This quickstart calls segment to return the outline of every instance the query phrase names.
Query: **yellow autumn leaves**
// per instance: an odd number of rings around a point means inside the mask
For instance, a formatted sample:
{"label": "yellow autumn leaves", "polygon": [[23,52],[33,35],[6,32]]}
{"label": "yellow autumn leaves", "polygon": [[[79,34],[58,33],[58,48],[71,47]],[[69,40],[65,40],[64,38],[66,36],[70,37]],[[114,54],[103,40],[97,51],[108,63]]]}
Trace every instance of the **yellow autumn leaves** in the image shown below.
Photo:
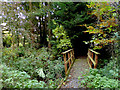
{"label": "yellow autumn leaves", "polygon": [[101,44],[108,45],[106,44],[111,43],[115,40],[102,39],[103,40],[95,39],[97,40],[93,40],[95,44]]}
{"label": "yellow autumn leaves", "polygon": [[85,24],[80,26],[84,26],[88,29],[87,30],[83,32],[89,32],[87,33],[92,34],[96,37],[94,38],[89,42],[94,42],[95,45],[96,43],[95,48],[99,49],[97,48],[102,48],[102,46],[107,45],[109,43],[111,43],[115,41],[114,39],[113,41],[113,39],[109,37],[110,38],[106,37],[112,34],[110,33],[113,33],[115,31],[115,27],[118,26],[117,21],[115,16],[117,16],[117,13],[115,11],[117,10],[112,6],[109,4],[111,3],[103,2],[91,2],[90,4],[86,5],[87,7],[92,9],[92,11],[87,13],[92,15],[91,18],[94,17],[96,18],[96,22],[91,25],[87,25]]}
{"label": "yellow autumn leaves", "polygon": [[87,28],[87,26],[85,27],[89,30],[83,32],[89,32],[89,34],[98,34],[96,33],[104,34],[103,30],[101,29],[97,29],[92,26],[88,26]]}

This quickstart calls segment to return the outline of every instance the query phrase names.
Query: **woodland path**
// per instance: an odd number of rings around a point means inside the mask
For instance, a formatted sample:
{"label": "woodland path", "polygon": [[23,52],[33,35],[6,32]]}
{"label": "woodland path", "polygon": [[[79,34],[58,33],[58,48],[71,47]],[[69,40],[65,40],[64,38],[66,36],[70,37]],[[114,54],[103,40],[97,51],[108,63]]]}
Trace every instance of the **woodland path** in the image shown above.
{"label": "woodland path", "polygon": [[[79,88],[79,86],[78,82],[79,82],[78,78],[79,76],[82,77],[84,77],[81,75],[85,73],[85,69],[89,69],[89,66],[87,61],[87,57],[78,57],[80,58],[76,59],[71,69],[68,77],[66,81],[67,82],[64,82],[61,88]],[[81,73],[82,72],[84,73]],[[82,81],[82,78],[81,79]]]}

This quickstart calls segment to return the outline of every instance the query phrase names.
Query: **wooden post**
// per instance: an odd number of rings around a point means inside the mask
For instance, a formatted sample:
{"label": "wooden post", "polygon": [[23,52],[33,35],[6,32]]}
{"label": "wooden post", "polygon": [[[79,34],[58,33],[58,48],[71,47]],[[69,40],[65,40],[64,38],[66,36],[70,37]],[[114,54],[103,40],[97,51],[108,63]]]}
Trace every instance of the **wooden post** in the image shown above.
{"label": "wooden post", "polygon": [[[70,58],[71,56],[72,57],[71,50],[70,53]],[[71,62],[72,64],[72,58],[71,57],[70,64]]]}
{"label": "wooden post", "polygon": [[[87,58],[89,66],[92,68],[92,64],[94,64],[94,68],[96,68],[98,63],[98,55],[101,54],[91,49],[88,49],[88,58]],[[93,59],[94,57],[93,56],[95,53],[95,59]]]}
{"label": "wooden post", "polygon": [[[71,59],[70,58],[72,58],[70,57],[70,52],[68,52],[69,67],[70,67],[71,63],[70,61]],[[70,60],[69,59],[70,59]]]}
{"label": "wooden post", "polygon": [[[73,49],[69,49],[71,50],[68,50],[64,52],[62,52],[64,60],[65,72],[66,76],[68,72],[71,67],[72,63],[73,65],[73,60],[74,54],[73,56],[74,52]],[[67,66],[68,62],[69,64],[69,69]],[[68,55],[68,59],[67,57]]]}
{"label": "wooden post", "polygon": [[[92,63],[89,57],[88,57],[91,68],[92,68]],[[88,50],[88,55],[91,56],[91,52],[92,51]]]}
{"label": "wooden post", "polygon": [[[94,61],[93,57],[93,54],[95,53],[91,52],[91,56]],[[91,64],[92,66],[92,62],[90,62]],[[95,66],[95,65],[94,64],[94,66]]]}
{"label": "wooden post", "polygon": [[74,48],[72,51],[72,64],[73,62],[74,57],[75,59],[74,52]]}
{"label": "wooden post", "polygon": [[63,55],[64,59],[65,71],[65,75],[67,72],[67,67],[66,58],[66,54]]}
{"label": "wooden post", "polygon": [[72,57],[71,61],[73,64],[73,56],[72,51],[70,51],[71,57]]}
{"label": "wooden post", "polygon": [[94,69],[96,69],[98,62],[98,56],[99,55],[95,54],[95,60],[96,64],[94,65]]}

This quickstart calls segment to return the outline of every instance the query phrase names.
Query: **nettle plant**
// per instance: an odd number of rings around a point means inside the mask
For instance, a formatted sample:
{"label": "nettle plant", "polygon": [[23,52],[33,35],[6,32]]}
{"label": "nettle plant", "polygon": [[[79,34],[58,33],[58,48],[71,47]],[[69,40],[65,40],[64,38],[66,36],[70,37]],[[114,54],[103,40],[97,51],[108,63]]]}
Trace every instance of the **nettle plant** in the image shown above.
{"label": "nettle plant", "polygon": [[100,49],[104,46],[115,41],[114,37],[113,37],[116,31],[116,27],[118,26],[117,21],[117,16],[118,12],[117,12],[115,7],[110,3],[101,3],[91,2],[91,3],[87,5],[87,7],[93,9],[92,11],[93,12],[87,13],[92,15],[90,16],[96,20],[96,22],[95,23],[88,25],[84,24],[86,25],[82,25],[85,26],[88,30],[84,32],[89,32],[89,34],[93,34],[93,35],[92,39],[88,42],[85,43],[94,43],[94,48],[92,49]]}

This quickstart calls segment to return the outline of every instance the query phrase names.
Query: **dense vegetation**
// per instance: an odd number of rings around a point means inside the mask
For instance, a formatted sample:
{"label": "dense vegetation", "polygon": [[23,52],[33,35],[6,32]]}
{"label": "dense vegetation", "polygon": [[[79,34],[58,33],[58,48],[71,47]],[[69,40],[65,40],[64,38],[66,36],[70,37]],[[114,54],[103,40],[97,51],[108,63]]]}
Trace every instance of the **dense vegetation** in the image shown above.
{"label": "dense vegetation", "polygon": [[11,48],[5,48],[3,52],[3,56],[2,60],[3,64],[2,66],[3,70],[2,74],[3,84],[4,87],[17,88],[45,88],[43,87],[49,88],[56,88],[57,84],[59,84],[60,80],[64,75],[65,74],[62,74],[64,70],[63,62],[61,58],[58,58],[58,60],[53,60],[53,57],[50,51],[48,53],[47,48],[42,48],[38,50],[34,49],[26,49],[22,47],[17,47],[19,48],[15,48],[12,52]]}
{"label": "dense vegetation", "polygon": [[[61,79],[65,77],[64,64],[63,58],[61,52],[65,51],[71,48],[75,48],[77,53],[77,46],[78,42],[83,43],[83,42],[86,44],[80,44],[83,45],[88,44],[88,46],[82,46],[78,49],[90,48],[100,52],[101,54],[99,60],[99,64],[97,69],[90,69],[90,71],[84,75],[84,80],[81,81],[81,87],[94,88],[120,88],[118,84],[119,80],[117,79],[120,78],[118,71],[120,70],[118,65],[120,56],[120,51],[119,44],[120,46],[119,26],[119,22],[118,22],[120,18],[119,14],[120,10],[119,9],[120,5],[117,3],[96,3],[90,2],[92,3],[74,2],[37,2],[1,2],[2,9],[1,13],[3,14],[0,18],[4,19],[3,20],[1,25],[2,27],[0,34],[2,38],[0,38],[0,48],[2,53],[0,53],[1,58],[0,59],[2,63],[0,67],[2,74],[0,78],[0,81],[2,81],[2,87],[5,88],[56,88],[60,83]],[[84,37],[84,41],[82,38],[80,37]],[[81,51],[85,52],[84,50]]]}
{"label": "dense vegetation", "polygon": [[[107,59],[102,59],[107,55],[105,52],[105,55],[100,55],[103,56],[99,61],[98,69],[90,69],[89,72],[84,75],[84,80],[81,81],[81,87],[96,88],[120,88],[119,83],[120,82],[119,79],[120,78],[119,71],[120,66],[119,65],[119,59],[120,49],[119,45],[120,40],[119,31],[119,27],[115,27],[118,26],[118,25],[116,17],[119,18],[119,14],[117,17],[119,4],[118,6],[109,5],[109,3],[89,3],[91,4],[87,5],[89,8],[92,7],[94,8],[93,12],[91,13],[97,17],[97,22],[91,24],[95,25],[93,26],[88,26],[88,27],[85,25],[88,29],[88,30],[84,32],[94,33],[92,40],[89,42],[93,42],[97,45],[93,46],[93,49],[106,49],[106,44],[107,46],[111,46],[110,44],[113,42],[115,43],[114,46],[115,44],[114,48],[110,48],[112,49],[112,55],[109,56],[109,57],[111,56],[111,58]],[[107,52],[110,54],[110,53],[108,50]],[[118,42],[114,42],[114,41],[118,40],[116,41]],[[79,79],[82,77],[78,77]],[[101,54],[103,53],[104,54],[102,51]],[[97,50],[99,51],[101,50]],[[103,7],[104,6],[106,7]]]}

